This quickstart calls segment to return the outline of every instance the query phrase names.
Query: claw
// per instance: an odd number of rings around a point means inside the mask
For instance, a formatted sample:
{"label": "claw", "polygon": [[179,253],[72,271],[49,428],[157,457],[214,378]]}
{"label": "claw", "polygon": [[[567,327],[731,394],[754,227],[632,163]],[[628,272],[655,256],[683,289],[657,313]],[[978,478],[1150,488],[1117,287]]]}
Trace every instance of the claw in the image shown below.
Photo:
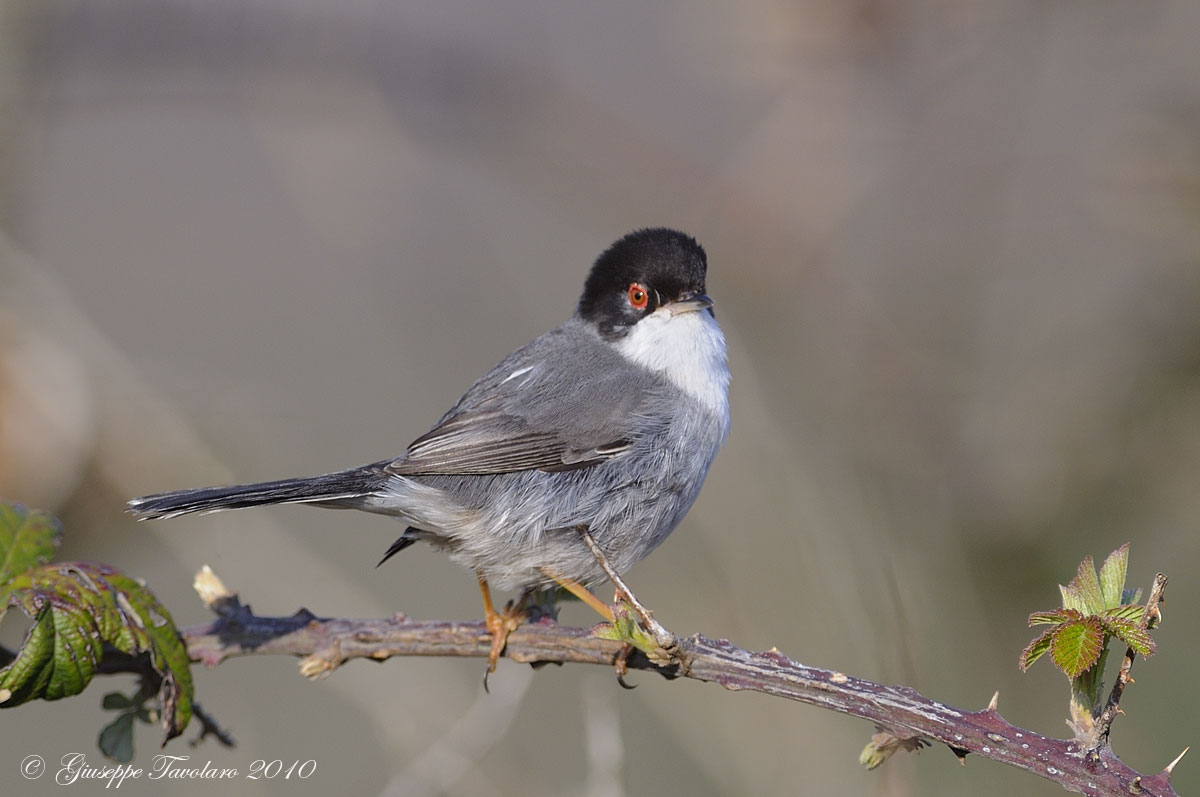
{"label": "claw", "polygon": [[498,660],[505,648],[509,635],[521,625],[527,613],[523,602],[515,606],[510,600],[502,612],[497,612],[493,605],[488,585],[482,574],[477,574],[480,589],[484,604],[485,618],[485,625],[491,637],[491,644],[488,657],[488,665],[483,678],[484,691],[489,693],[488,676],[497,669]]}
{"label": "claw", "polygon": [[614,667],[619,685],[623,688],[629,690],[635,689],[638,685],[627,683],[624,679],[628,671],[628,667],[627,658],[634,649],[632,645],[626,644],[617,655],[614,661]]}

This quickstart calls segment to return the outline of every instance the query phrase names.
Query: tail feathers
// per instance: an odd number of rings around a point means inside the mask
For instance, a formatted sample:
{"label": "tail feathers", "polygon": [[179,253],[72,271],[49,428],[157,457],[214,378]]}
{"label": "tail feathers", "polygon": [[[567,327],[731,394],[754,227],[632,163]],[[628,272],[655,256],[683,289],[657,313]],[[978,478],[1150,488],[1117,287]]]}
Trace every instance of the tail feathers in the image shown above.
{"label": "tail feathers", "polygon": [[128,501],[128,510],[140,520],[175,517],[180,515],[238,509],[275,504],[319,502],[337,506],[341,500],[352,506],[351,501],[370,493],[380,485],[380,474],[370,467],[307,478],[291,479],[253,484],[187,489],[145,496]]}
{"label": "tail feathers", "polygon": [[419,530],[413,527],[409,527],[387,550],[376,566],[380,566],[390,559],[390,558],[418,541],[420,533]]}

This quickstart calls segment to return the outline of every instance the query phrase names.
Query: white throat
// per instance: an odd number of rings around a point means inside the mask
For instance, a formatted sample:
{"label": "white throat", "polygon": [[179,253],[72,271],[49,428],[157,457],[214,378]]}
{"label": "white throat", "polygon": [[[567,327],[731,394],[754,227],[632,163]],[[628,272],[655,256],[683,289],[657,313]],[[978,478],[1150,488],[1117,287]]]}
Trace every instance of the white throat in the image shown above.
{"label": "white throat", "polygon": [[712,314],[703,310],[672,315],[667,307],[661,307],[635,324],[626,336],[616,342],[617,350],[629,360],[666,376],[676,385],[722,417],[728,417],[728,389],[730,374],[726,364],[726,347],[723,333]]}

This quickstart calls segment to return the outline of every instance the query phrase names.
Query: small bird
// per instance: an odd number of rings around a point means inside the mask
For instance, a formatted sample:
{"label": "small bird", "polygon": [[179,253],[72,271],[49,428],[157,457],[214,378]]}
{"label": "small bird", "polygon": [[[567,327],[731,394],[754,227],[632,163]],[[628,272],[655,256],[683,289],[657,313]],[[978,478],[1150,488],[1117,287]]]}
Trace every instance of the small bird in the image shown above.
{"label": "small bird", "polygon": [[129,511],[143,519],[288,503],[354,509],[396,517],[408,526],[379,563],[420,540],[434,544],[477,575],[492,643],[487,671],[492,673],[510,632],[520,625],[522,609],[495,611],[489,586],[523,589],[522,598],[556,583],[575,593],[611,620],[613,614],[585,588],[610,576],[621,590],[620,575],[651,552],[678,525],[695,500],[716,453],[727,437],[730,421],[725,341],[706,291],[706,254],[694,238],[673,229],[636,230],[615,242],[594,262],[572,317],[513,352],[473,384],[430,431],[413,441],[400,457],[314,477],[160,493],[130,500]]}

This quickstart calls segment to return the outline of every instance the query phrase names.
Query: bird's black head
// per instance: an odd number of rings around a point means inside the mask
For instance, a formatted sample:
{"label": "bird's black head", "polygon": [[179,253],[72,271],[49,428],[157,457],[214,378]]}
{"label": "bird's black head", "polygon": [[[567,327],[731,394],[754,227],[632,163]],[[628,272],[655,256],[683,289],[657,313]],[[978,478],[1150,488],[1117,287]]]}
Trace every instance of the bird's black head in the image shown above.
{"label": "bird's black head", "polygon": [[655,228],[635,231],[615,242],[597,259],[587,279],[576,311],[579,316],[597,325],[602,335],[610,339],[621,337],[641,319],[664,305],[680,302],[680,310],[686,305],[694,309],[707,309],[712,304],[705,294],[706,259],[705,251],[692,237],[672,229]]}

